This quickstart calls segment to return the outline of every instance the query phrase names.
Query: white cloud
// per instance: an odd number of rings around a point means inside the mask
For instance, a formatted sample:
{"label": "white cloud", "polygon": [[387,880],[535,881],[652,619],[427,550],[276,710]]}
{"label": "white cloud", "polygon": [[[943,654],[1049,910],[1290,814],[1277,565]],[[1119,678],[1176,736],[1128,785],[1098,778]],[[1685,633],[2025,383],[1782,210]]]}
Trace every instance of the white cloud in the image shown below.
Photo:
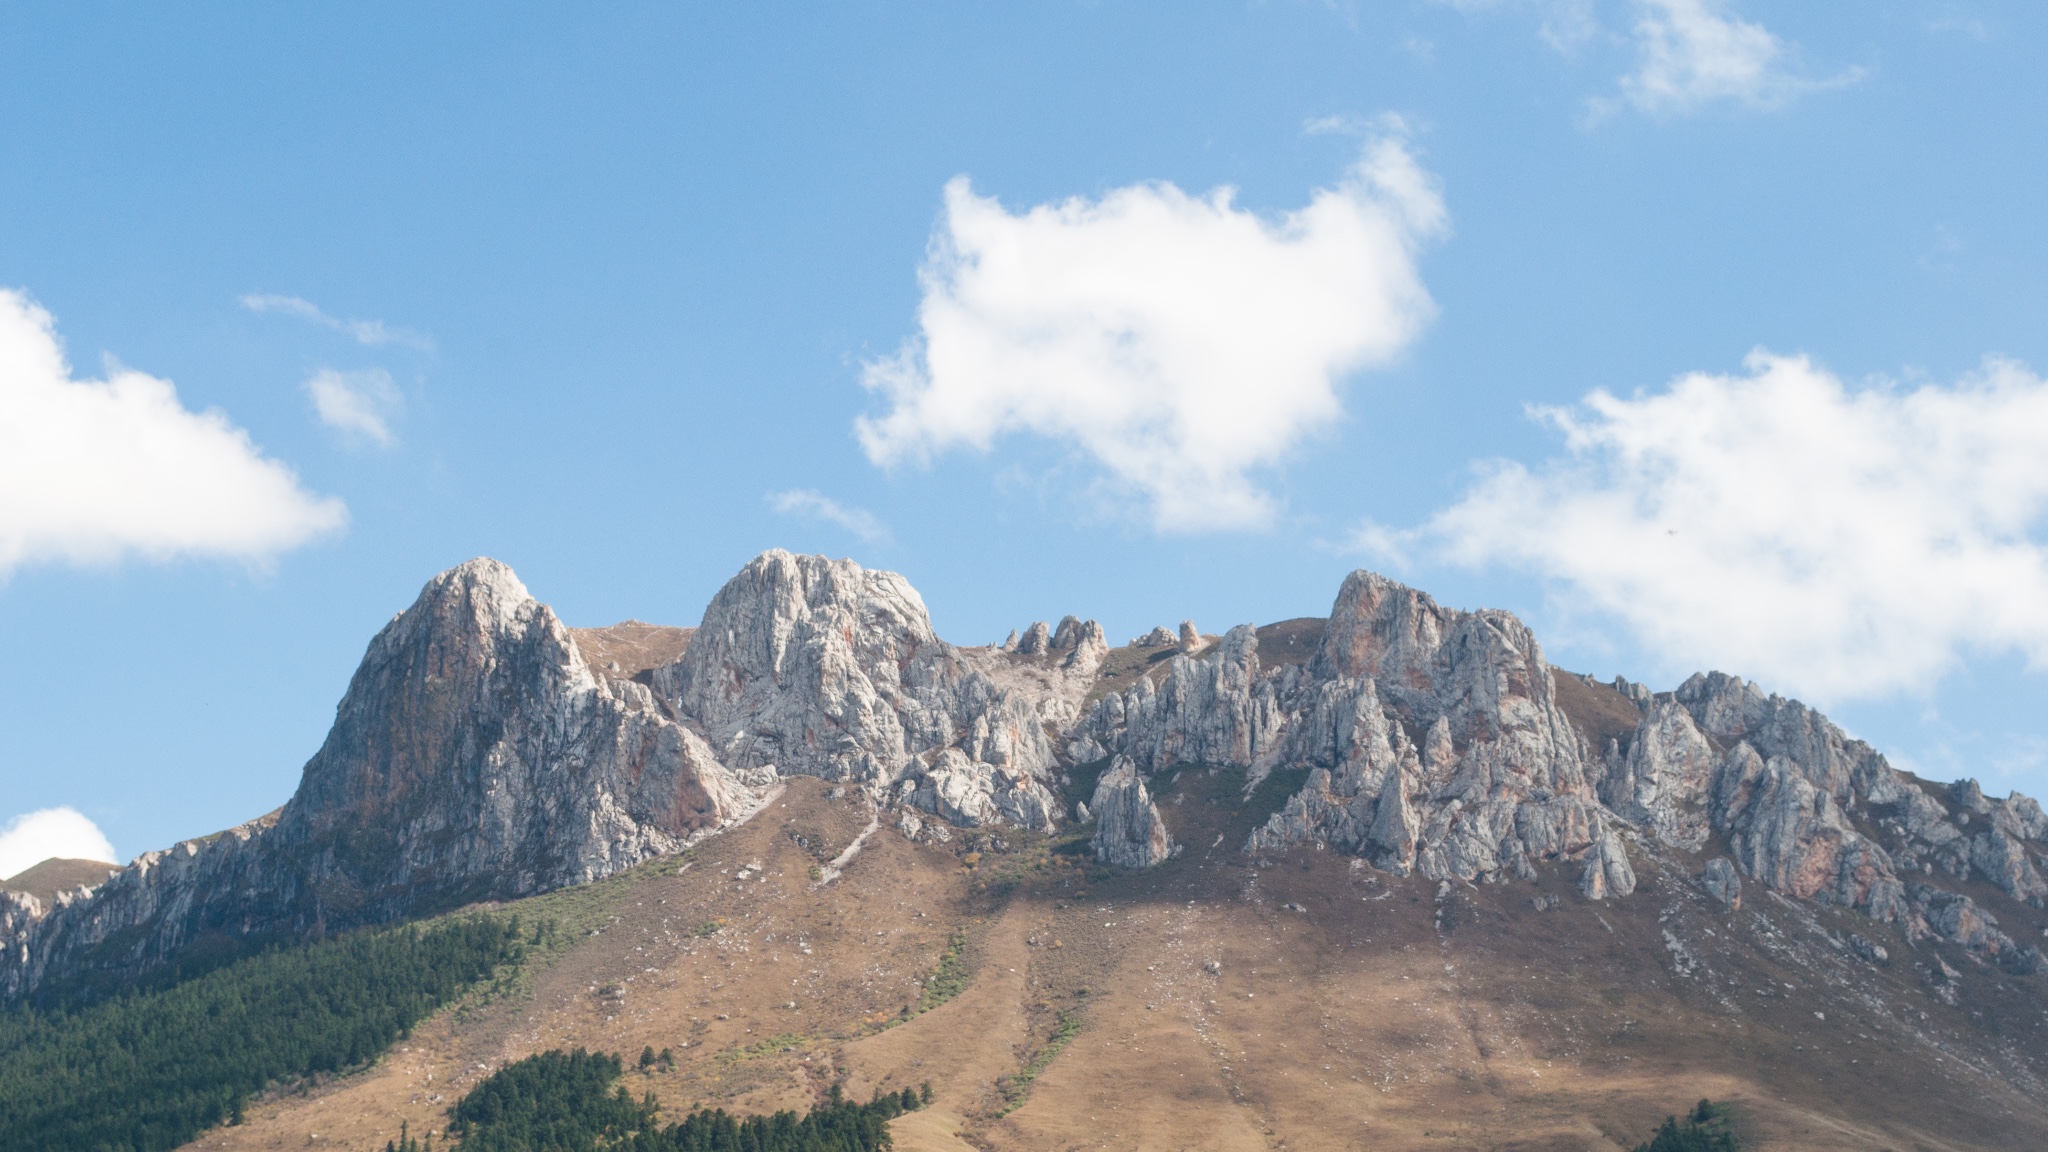
{"label": "white cloud", "polygon": [[89,818],[69,807],[58,807],[31,812],[8,821],[0,830],[0,879],[10,878],[47,859],[64,858],[118,862],[114,848],[102,832]]}
{"label": "white cloud", "polygon": [[388,448],[395,441],[388,422],[403,409],[403,399],[388,373],[381,369],[342,372],[330,369],[320,369],[302,385],[310,397],[322,422],[352,440],[366,440]]}
{"label": "white cloud", "polygon": [[771,507],[783,514],[808,516],[835,524],[869,542],[886,539],[890,535],[886,526],[869,511],[843,505],[815,491],[809,490],[790,490],[767,494],[767,499]]}
{"label": "white cloud", "polygon": [[1820,82],[1800,77],[1786,70],[1788,47],[1763,25],[1742,20],[1721,0],[1635,0],[1638,13],[1634,27],[1639,66],[1620,81],[1624,97],[1639,110],[1656,113],[1688,111],[1716,100],[1728,100],[1760,108],[1776,107],[1805,92],[1819,88],[1841,86],[1861,77],[1857,69]]}
{"label": "white cloud", "polygon": [[1013,213],[956,177],[945,189],[945,210],[921,273],[920,333],[893,357],[866,364],[862,382],[888,403],[888,412],[858,421],[858,435],[871,461],[888,467],[962,444],[986,451],[1004,433],[1030,432],[1074,444],[1106,469],[1118,491],[1140,495],[1162,532],[1261,527],[1276,507],[1248,472],[1278,463],[1304,437],[1341,416],[1338,380],[1351,371],[1388,362],[1410,343],[1434,310],[1416,267],[1417,247],[1446,227],[1446,213],[1433,182],[1398,137],[1372,141],[1338,187],[1315,191],[1308,206],[1271,220],[1235,206],[1229,187],[1195,198],[1164,182],[1138,185]]}
{"label": "white cloud", "polygon": [[291,315],[346,334],[359,343],[367,346],[398,345],[425,352],[432,352],[435,346],[429,337],[406,329],[390,327],[377,320],[343,319],[329,315],[313,303],[298,297],[268,294],[251,294],[240,297],[240,303],[251,312]]}
{"label": "white cloud", "polygon": [[1863,71],[1854,67],[1825,80],[1802,76],[1792,67],[1797,50],[1759,23],[1741,18],[1730,0],[1627,0],[1626,31],[1605,23],[1591,0],[1438,0],[1467,13],[1503,8],[1532,9],[1541,15],[1540,36],[1558,52],[1573,56],[1589,45],[1623,43],[1634,57],[1633,67],[1619,79],[1620,99],[1598,98],[1588,103],[1594,121],[1614,113],[1623,101],[1641,111],[1656,114],[1689,112],[1722,100],[1764,110],[1780,107],[1805,93],[1848,85],[1862,78]]}
{"label": "white cloud", "polygon": [[1965,654],[2017,650],[2037,665],[2048,661],[2048,547],[2041,528],[2048,509],[2048,382],[2011,362],[1989,361],[1981,372],[1952,386],[1850,388],[1806,359],[1756,352],[1742,375],[1687,374],[1663,392],[1626,399],[1595,391],[1578,409],[1533,411],[1564,434],[1568,455],[1532,470],[1513,462],[1492,462],[1462,501],[1414,532],[1394,533],[1368,524],[1356,542],[1387,557],[1413,547],[1465,565],[1504,564],[1556,581],[1567,602],[1617,619],[1671,671],[1718,667],[1821,702],[1928,689]]}
{"label": "white cloud", "polygon": [[106,563],[131,553],[158,560],[180,555],[210,555],[260,561],[344,525],[348,514],[340,501],[306,493],[288,467],[262,455],[247,434],[218,411],[195,413],[181,406],[172,383],[111,364],[106,381],[72,379],[49,314],[19,292],[0,289],[0,576],[29,562]]}

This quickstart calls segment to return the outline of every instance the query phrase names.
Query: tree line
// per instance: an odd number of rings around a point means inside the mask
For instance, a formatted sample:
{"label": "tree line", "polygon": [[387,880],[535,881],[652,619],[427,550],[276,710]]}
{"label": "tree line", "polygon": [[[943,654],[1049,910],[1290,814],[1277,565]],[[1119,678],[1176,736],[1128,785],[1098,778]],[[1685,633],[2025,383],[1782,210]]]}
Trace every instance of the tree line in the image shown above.
{"label": "tree line", "polygon": [[525,945],[517,920],[474,915],[430,925],[360,932],[319,942],[276,947],[166,988],[134,989],[87,1006],[64,1009],[17,1008],[0,1014],[0,1152],[157,1152],[182,1146],[210,1126],[240,1121],[245,1102],[266,1088],[367,1064],[433,1012],[500,967],[521,959]]}

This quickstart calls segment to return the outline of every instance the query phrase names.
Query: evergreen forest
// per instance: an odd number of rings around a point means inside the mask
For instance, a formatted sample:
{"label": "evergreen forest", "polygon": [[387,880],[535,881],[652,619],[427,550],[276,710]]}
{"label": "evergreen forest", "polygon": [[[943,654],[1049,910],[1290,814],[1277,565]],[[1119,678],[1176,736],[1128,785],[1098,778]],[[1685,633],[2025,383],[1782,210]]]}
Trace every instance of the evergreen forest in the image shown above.
{"label": "evergreen forest", "polygon": [[517,920],[473,915],[422,926],[362,932],[318,942],[273,948],[168,987],[137,989],[86,1006],[63,1009],[21,1007],[0,1014],[0,1152],[155,1152],[177,1148],[214,1124],[239,1122],[246,1101],[267,1088],[343,1071],[370,1062],[424,1018],[497,969],[522,958],[524,946]]}
{"label": "evergreen forest", "polygon": [[1703,1098],[1682,1123],[1678,1118],[1668,1116],[1651,1140],[1638,1145],[1634,1152],[1740,1152],[1740,1146],[1729,1125],[1729,1110],[1726,1105],[1717,1105]]}
{"label": "evergreen forest", "polygon": [[[892,1147],[888,1121],[929,1101],[929,1089],[879,1093],[865,1105],[846,1099],[836,1084],[828,1101],[801,1116],[793,1111],[739,1118],[719,1110],[701,1109],[664,1128],[651,1093],[636,1102],[624,1086],[615,1086],[623,1068],[617,1056],[580,1050],[550,1051],[510,1064],[476,1086],[452,1108],[449,1128],[461,1152],[875,1152]],[[385,1152],[431,1152],[431,1147],[403,1134]]]}

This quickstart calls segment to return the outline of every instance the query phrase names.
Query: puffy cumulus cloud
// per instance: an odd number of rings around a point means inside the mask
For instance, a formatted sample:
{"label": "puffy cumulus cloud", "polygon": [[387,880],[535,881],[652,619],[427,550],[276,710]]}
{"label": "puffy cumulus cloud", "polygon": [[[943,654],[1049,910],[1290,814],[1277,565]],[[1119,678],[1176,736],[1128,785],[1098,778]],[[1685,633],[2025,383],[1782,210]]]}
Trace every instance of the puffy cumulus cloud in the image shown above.
{"label": "puffy cumulus cloud", "polygon": [[886,526],[869,511],[844,505],[813,490],[788,490],[768,494],[767,501],[775,511],[788,515],[804,516],[834,524],[869,542],[886,539],[890,534]]}
{"label": "puffy cumulus cloud", "polygon": [[856,433],[872,462],[887,467],[962,445],[984,450],[1005,433],[1028,432],[1070,443],[1100,463],[1118,491],[1141,497],[1160,531],[1239,529],[1266,525],[1276,506],[1250,472],[1280,462],[1306,435],[1341,416],[1338,385],[1346,373],[1387,362],[1410,343],[1434,310],[1416,267],[1417,247],[1446,228],[1446,212],[1432,180],[1396,135],[1374,139],[1338,186],[1313,192],[1308,205],[1272,220],[1238,207],[1229,187],[1194,197],[1169,184],[1148,183],[1013,213],[957,177],[945,188],[944,213],[921,273],[920,332],[894,356],[865,365],[863,383],[887,403],[887,412],[859,420]]}
{"label": "puffy cumulus cloud", "polygon": [[0,576],[30,562],[105,563],[132,553],[157,560],[182,555],[208,555],[260,561],[344,525],[347,511],[339,501],[305,492],[289,468],[261,454],[246,433],[217,411],[195,413],[181,406],[172,383],[114,365],[105,380],[74,380],[47,312],[16,291],[0,290]]}
{"label": "puffy cumulus cloud", "polygon": [[118,862],[113,846],[93,821],[70,807],[57,807],[32,812],[13,818],[0,828],[0,879],[10,878],[47,859],[62,858]]}
{"label": "puffy cumulus cloud", "polygon": [[389,423],[403,408],[403,399],[388,372],[380,368],[350,372],[322,369],[306,380],[303,387],[313,402],[320,420],[352,442],[369,442],[381,447],[389,447],[396,442]]}
{"label": "puffy cumulus cloud", "polygon": [[1562,433],[1568,454],[1533,470],[1511,461],[1488,464],[1463,500],[1415,531],[1397,533],[1367,526],[1359,543],[1383,554],[1416,548],[1467,565],[1503,564],[1550,578],[1570,602],[1618,620],[1673,670],[1720,668],[1822,701],[1929,689],[1963,654],[2017,649],[2037,664],[2048,660],[2048,549],[2041,530],[2048,503],[2048,382],[2013,363],[1995,361],[1953,386],[1851,388],[1807,359],[1757,352],[1742,375],[1688,374],[1662,392],[1625,399],[1595,391],[1577,409],[1534,412]]}

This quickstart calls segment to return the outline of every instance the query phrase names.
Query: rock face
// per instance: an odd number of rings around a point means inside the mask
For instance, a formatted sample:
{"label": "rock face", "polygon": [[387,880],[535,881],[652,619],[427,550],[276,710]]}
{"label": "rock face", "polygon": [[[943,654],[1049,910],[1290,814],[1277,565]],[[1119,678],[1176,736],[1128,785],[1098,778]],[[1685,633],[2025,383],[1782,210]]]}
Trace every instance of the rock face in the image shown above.
{"label": "rock face", "polygon": [[1108,761],[1094,793],[1072,816],[1094,820],[1097,858],[1134,869],[1167,860],[1176,846],[1147,781],[1181,763],[1242,769],[1248,797],[1277,772],[1293,791],[1242,847],[1259,853],[1312,844],[1355,855],[1391,873],[1449,881],[1533,879],[1540,867],[1565,867],[1589,900],[1630,896],[1644,854],[1721,852],[1699,876],[1704,889],[1733,908],[1747,880],[1785,898],[1830,903],[1894,925],[1909,943],[1939,939],[2019,971],[2043,964],[1958,884],[1981,879],[2014,900],[2044,906],[2048,815],[2030,798],[1989,799],[1972,780],[1937,789],[1903,773],[1806,706],[1721,673],[1697,675],[1669,693],[1554,674],[1532,632],[1509,612],[1447,610],[1425,594],[1366,571],[1347,578],[1327,619],[1279,624],[1270,665],[1250,624],[1205,640],[1190,623],[1146,635],[1113,664],[1100,626],[1071,616],[990,647],[958,648],[936,637],[920,596],[900,575],[775,550],[753,560],[716,595],[695,631],[631,623],[583,633],[592,654],[499,563],[478,559],[439,576],[374,639],[293,799],[277,812],[219,835],[147,854],[97,887],[39,898],[0,890],[0,1003],[62,983],[113,986],[207,939],[303,936],[595,880],[745,819],[786,775],[822,776],[861,790],[908,836],[945,841],[949,825],[1005,824],[1050,833],[1069,818],[1056,796],[1069,768]]}
{"label": "rock face", "polygon": [[374,640],[337,712],[336,722],[278,821],[276,837],[291,846],[326,907],[352,919],[386,920],[405,913],[414,891],[478,898],[519,894],[593,880],[650,857],[675,851],[691,837],[750,810],[755,799],[727,772],[701,738],[666,715],[644,686],[593,676],[561,623],[501,563],[480,559],[443,574]]}
{"label": "rock face", "polygon": [[1610,742],[1600,765],[1599,792],[1610,808],[1675,847],[1694,852],[1714,833],[1724,837],[1734,861],[1711,860],[1701,882],[1715,895],[1739,894],[1739,874],[1785,895],[1848,907],[1897,926],[1909,940],[1940,938],[1958,943],[1985,958],[2025,963],[2013,942],[1996,929],[1996,920],[1967,895],[1901,879],[1915,872],[1986,880],[2014,898],[2040,907],[2048,892],[2035,859],[2048,826],[2037,803],[2027,798],[1987,799],[1973,781],[1958,782],[1938,798],[1914,778],[1895,770],[1868,744],[1852,739],[1818,712],[1737,678],[1716,673],[1695,675],[1673,692],[1659,695],[1619,680],[1615,689],[1637,706],[1641,719],[1628,743]]}
{"label": "rock face", "polygon": [[1164,821],[1130,758],[1119,756],[1099,780],[1089,807],[1098,823],[1091,845],[1098,860],[1126,868],[1143,868],[1162,863],[1176,850]]}
{"label": "rock face", "polygon": [[1667,844],[1696,852],[1709,837],[1710,823],[1706,802],[1717,759],[1712,745],[1700,731],[1686,707],[1674,700],[1650,700],[1643,702],[1644,713],[1625,754],[1611,742],[1600,768],[1599,796],[1612,811],[1645,828]]}
{"label": "rock face", "polygon": [[750,778],[802,773],[858,784],[877,798],[894,797],[959,824],[1009,823],[1048,832],[1057,823],[1059,805],[1048,785],[1059,773],[1052,733],[1069,724],[1108,647],[1098,624],[1067,617],[1055,631],[1037,622],[1014,648],[962,650],[937,639],[920,596],[900,575],[866,570],[853,563],[772,551],[754,560],[716,595],[682,660],[653,672],[654,690],[677,714],[698,725],[725,765]]}
{"label": "rock face", "polygon": [[145,970],[185,945],[211,936],[292,935],[390,921],[482,899],[513,897],[603,877],[652,856],[668,853],[752,811],[760,799],[726,772],[699,737],[664,713],[646,687],[594,677],[562,624],[501,563],[477,559],[439,576],[371,642],[320,751],[307,763],[298,792],[280,812],[212,838],[145,855],[82,900],[61,901],[27,928],[0,966],[0,999],[31,993],[51,975],[121,977]]}
{"label": "rock face", "polygon": [[1594,895],[1627,894],[1635,884],[1625,853],[1587,776],[1580,739],[1555,702],[1551,673],[1532,634],[1510,613],[1445,610],[1424,594],[1363,571],[1345,581],[1313,660],[1264,671],[1258,661],[1256,632],[1247,625],[1233,629],[1201,659],[1178,656],[1156,690],[1147,679],[1097,705],[1082,728],[1094,746],[1128,755],[1141,770],[1155,772],[1180,760],[1243,767],[1257,780],[1276,768],[1308,769],[1307,783],[1249,842],[1254,849],[1276,849],[1313,841],[1361,854],[1380,867],[1442,879],[1532,875],[1535,860],[1583,860],[1583,887]]}
{"label": "rock face", "polygon": [[1506,612],[1455,612],[1381,576],[1360,572],[1341,590],[1315,656],[1304,665],[1261,668],[1255,631],[1243,626],[1197,657],[1176,656],[1156,684],[1148,677],[1096,703],[1068,746],[1075,759],[1127,755],[1141,777],[1186,761],[1245,768],[1253,782],[1276,770],[1306,771],[1305,783],[1246,845],[1259,851],[1315,842],[1359,855],[1380,868],[1442,880],[1528,876],[1541,860],[1578,860],[1580,892],[1594,899],[1630,894],[1636,881],[1624,830],[1631,827],[1661,849],[1697,853],[1718,837],[1730,855],[1710,863],[1701,883],[1732,905],[1745,877],[1783,895],[1851,908],[1896,926],[1909,940],[1946,939],[2001,963],[2033,964],[1967,894],[1903,878],[1914,873],[1991,883],[2015,899],[2041,907],[2048,896],[2041,860],[2048,816],[2028,797],[1987,798],[1972,781],[1930,790],[1811,709],[1720,673],[1697,675],[1669,694],[1621,681],[1599,688],[1604,714],[1580,725],[1561,710],[1556,680],[1528,629]]}

